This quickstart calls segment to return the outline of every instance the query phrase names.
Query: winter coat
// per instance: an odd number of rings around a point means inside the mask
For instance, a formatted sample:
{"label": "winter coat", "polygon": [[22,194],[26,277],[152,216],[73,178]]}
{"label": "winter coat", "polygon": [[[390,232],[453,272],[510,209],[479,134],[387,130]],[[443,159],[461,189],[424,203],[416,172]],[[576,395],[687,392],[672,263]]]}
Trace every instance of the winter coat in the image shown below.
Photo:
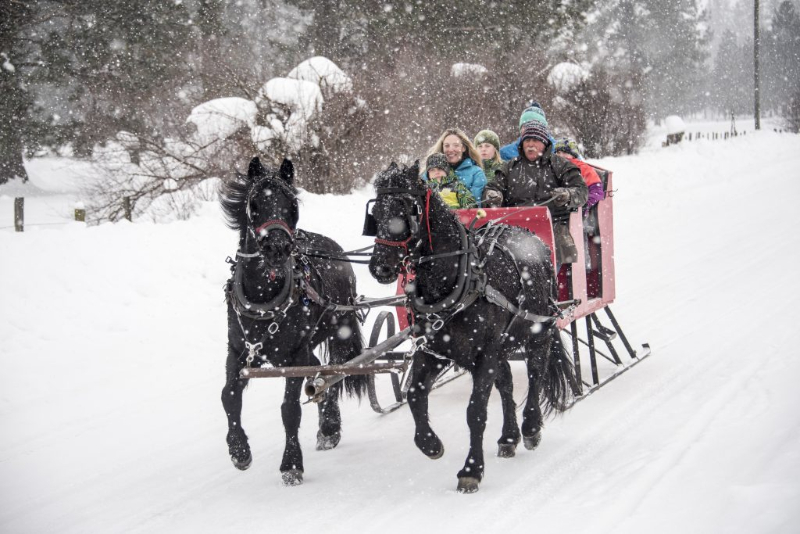
{"label": "winter coat", "polygon": [[509,161],[519,156],[518,146],[520,142],[519,137],[517,140],[500,148],[500,157],[505,161]]}
{"label": "winter coat", "polygon": [[495,174],[503,165],[504,161],[498,162],[492,158],[487,160],[483,160],[483,166],[485,175],[487,180],[487,184],[493,182]]}
{"label": "winter coat", "polygon": [[588,188],[588,194],[587,201],[584,207],[584,215],[593,206],[605,197],[601,179],[595,170],[591,165],[584,161],[567,154],[561,152],[557,155],[571,162],[579,168],[582,177]]}
{"label": "winter coat", "polygon": [[471,191],[475,200],[479,202],[482,197],[482,193],[487,181],[484,173],[481,167],[475,163],[472,159],[467,157],[461,161],[458,166],[454,168],[455,173],[460,181]]}
{"label": "winter coat", "polygon": [[423,177],[428,187],[437,192],[447,205],[452,209],[476,208],[478,204],[472,193],[463,182],[458,179],[452,168],[449,173],[439,182],[429,179],[426,171]]}
{"label": "winter coat", "polygon": [[557,260],[559,264],[572,263],[577,260],[577,250],[568,229],[569,213],[587,203],[588,190],[577,167],[565,159],[553,155],[549,145],[544,154],[535,161],[529,161],[523,155],[505,163],[495,175],[495,181],[486,186],[486,192],[492,190],[502,193],[502,206],[512,206],[529,205],[547,200],[552,196],[553,188],[566,188],[570,195],[570,201],[564,206],[556,207],[552,203],[548,204],[554,223],[554,231]]}

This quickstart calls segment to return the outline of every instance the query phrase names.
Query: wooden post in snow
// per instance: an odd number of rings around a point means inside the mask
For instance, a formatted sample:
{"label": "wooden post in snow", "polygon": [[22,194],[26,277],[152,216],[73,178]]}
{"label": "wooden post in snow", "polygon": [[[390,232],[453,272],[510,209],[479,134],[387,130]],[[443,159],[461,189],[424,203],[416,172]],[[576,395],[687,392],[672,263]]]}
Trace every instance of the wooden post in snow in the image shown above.
{"label": "wooden post in snow", "polygon": [[14,201],[14,224],[16,232],[23,232],[24,228],[24,197],[16,197]]}

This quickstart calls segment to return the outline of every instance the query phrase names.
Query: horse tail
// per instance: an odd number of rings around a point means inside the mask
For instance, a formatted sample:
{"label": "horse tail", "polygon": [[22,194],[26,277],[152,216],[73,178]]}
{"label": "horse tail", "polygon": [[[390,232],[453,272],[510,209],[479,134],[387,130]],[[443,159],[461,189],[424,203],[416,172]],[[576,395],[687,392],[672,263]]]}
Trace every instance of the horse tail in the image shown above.
{"label": "horse tail", "polygon": [[[363,352],[364,342],[361,331],[360,325],[354,313],[350,312],[340,316],[340,325],[337,338],[329,339],[328,347],[331,364],[343,364],[359,355]],[[347,375],[343,381],[335,384],[332,388],[338,395],[361,398],[367,391],[367,375]]]}
{"label": "horse tail", "polygon": [[542,389],[544,400],[544,410],[545,416],[554,410],[558,412],[566,411],[571,405],[571,401],[574,395],[578,394],[579,388],[576,377],[574,367],[562,343],[559,330],[554,324],[550,329],[551,340],[549,354],[547,358],[545,370],[543,374]]}
{"label": "horse tail", "polygon": [[[349,375],[344,379],[345,391],[349,397],[355,396],[360,400],[367,391],[367,375]],[[355,320],[352,327],[352,357],[358,356],[363,352],[364,342],[361,332],[359,322]]]}

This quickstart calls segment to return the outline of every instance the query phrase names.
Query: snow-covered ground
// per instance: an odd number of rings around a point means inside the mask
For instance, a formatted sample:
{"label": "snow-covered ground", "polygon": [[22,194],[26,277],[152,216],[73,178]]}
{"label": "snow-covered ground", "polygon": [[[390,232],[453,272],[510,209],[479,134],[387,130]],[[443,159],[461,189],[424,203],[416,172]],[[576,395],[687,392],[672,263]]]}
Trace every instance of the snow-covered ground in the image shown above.
{"label": "snow-covered ground", "polygon": [[[283,488],[277,471],[284,443],[280,417],[281,381],[254,381],[245,395],[244,423],[253,449],[254,464],[246,473],[235,470],[227,456],[225,417],[219,400],[224,371],[226,327],[222,288],[229,272],[223,258],[235,251],[236,235],[224,226],[218,206],[209,203],[191,220],[158,225],[141,220],[90,227],[69,221],[78,194],[44,165],[32,175],[33,186],[0,189],[0,275],[0,533],[161,532],[481,532],[723,532],[798,532],[800,528],[800,395],[795,387],[800,374],[800,357],[796,337],[800,284],[794,267],[800,260],[794,197],[800,175],[800,136],[766,131],[727,141],[699,141],[660,149],[661,134],[655,129],[651,143],[637,156],[605,159],[597,163],[614,171],[617,290],[615,313],[633,342],[650,342],[654,356],[563,416],[547,421],[542,444],[534,453],[521,448],[513,460],[488,457],[484,482],[476,495],[457,495],[455,474],[462,465],[468,444],[465,410],[471,384],[465,377],[431,394],[432,423],[447,447],[441,460],[429,461],[413,446],[413,424],[407,408],[383,417],[353,400],[343,402],[344,434],[335,451],[315,452],[316,407],[306,404],[301,434],[306,470],[304,486]],[[334,235],[346,249],[369,244],[360,234],[366,190],[347,197],[303,195],[300,227]],[[13,195],[26,195],[26,218],[31,224],[22,235],[11,230]],[[500,431],[499,399],[492,397],[485,445],[490,455]],[[391,293],[358,267],[359,292],[370,296]],[[524,373],[515,365],[516,397],[525,395]],[[64,225],[33,226],[34,222],[60,222]]]}

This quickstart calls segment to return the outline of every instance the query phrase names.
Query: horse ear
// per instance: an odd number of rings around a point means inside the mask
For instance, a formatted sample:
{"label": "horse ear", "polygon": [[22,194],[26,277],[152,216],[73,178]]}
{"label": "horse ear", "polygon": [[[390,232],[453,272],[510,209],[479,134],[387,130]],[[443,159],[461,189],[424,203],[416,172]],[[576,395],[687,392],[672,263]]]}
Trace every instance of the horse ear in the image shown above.
{"label": "horse ear", "polygon": [[393,160],[387,170],[397,170],[397,165]]}
{"label": "horse ear", "polygon": [[410,170],[411,171],[413,176],[417,176],[420,174],[419,169],[419,160],[417,159],[411,167]]}
{"label": "horse ear", "polygon": [[284,158],[280,167],[279,174],[281,178],[289,184],[293,184],[294,172],[294,167],[292,163],[289,159]]}
{"label": "horse ear", "polygon": [[248,176],[251,180],[258,176],[262,176],[265,174],[265,170],[258,157],[254,157],[251,161],[249,165],[248,172]]}

